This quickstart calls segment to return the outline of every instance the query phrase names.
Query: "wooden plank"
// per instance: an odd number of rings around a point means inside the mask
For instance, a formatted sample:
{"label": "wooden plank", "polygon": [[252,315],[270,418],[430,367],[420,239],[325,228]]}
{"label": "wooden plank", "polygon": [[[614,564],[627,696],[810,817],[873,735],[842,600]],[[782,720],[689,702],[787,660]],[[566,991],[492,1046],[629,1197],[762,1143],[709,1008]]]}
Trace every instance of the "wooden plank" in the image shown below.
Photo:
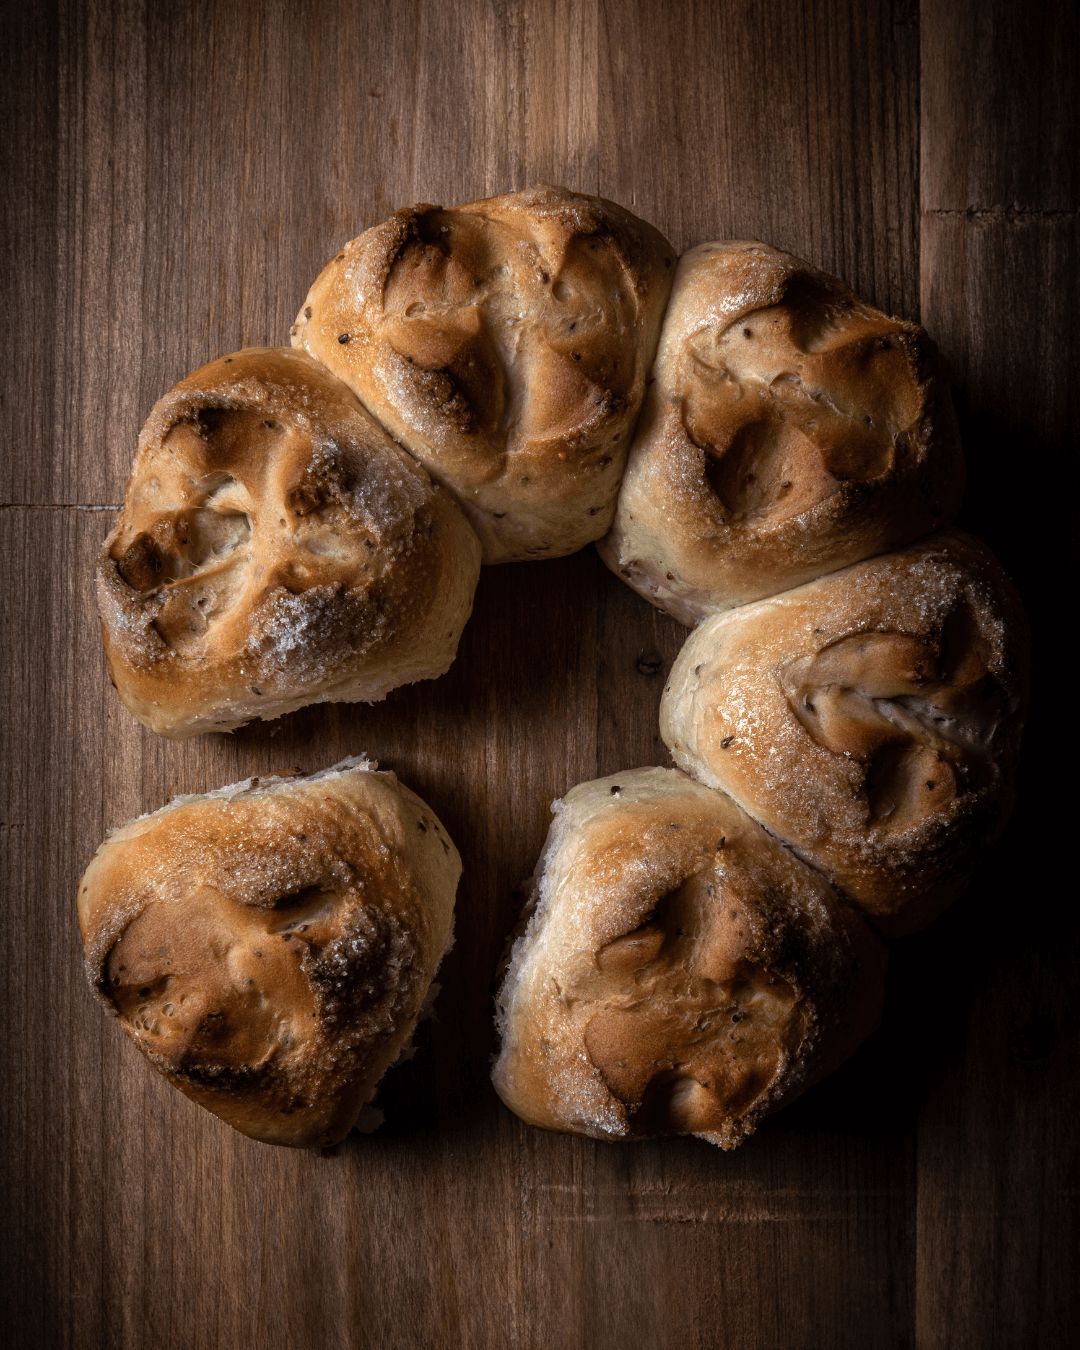
{"label": "wooden plank", "polygon": [[[970,479],[961,523],[988,542],[1017,581],[1032,619],[1039,653],[1060,625],[1057,594],[1046,583],[1047,519],[1039,489],[1033,500],[1012,487],[1033,477],[1052,491],[1076,451],[1071,386],[1079,354],[1075,318],[1080,299],[1080,189],[1073,138],[1079,120],[1075,6],[935,3],[922,7],[922,307],[925,320],[954,368]],[[934,996],[934,1015],[921,1028],[929,1044],[950,1026],[921,1111],[918,1134],[918,1344],[930,1348],[1070,1344],[1078,1335],[1076,1177],[1077,1050],[1080,1004],[1075,977],[1080,948],[1077,919],[1049,902],[1045,921],[1025,922],[1033,882],[1031,844],[1046,835],[1048,801],[1040,749],[1060,736],[1045,689],[1045,655],[1033,699],[1015,816],[987,866],[954,911],[917,941]]]}
{"label": "wooden plank", "polygon": [[1078,13],[1069,0],[1047,0],[1028,6],[997,0],[984,4],[932,0],[921,8],[922,151],[921,172],[923,211],[983,214],[996,208],[1000,212],[1050,214],[1075,212],[1080,194],[1080,175],[1075,148],[1075,130],[1080,114],[1077,85]]}
{"label": "wooden plank", "polygon": [[603,8],[601,191],[618,196],[664,231],[680,251],[711,237],[761,238],[840,275],[868,299],[895,313],[918,317],[918,5],[902,0],[865,5],[836,0],[765,6],[745,0],[713,5],[684,0],[658,7],[647,0],[611,0]]}
{"label": "wooden plank", "polygon": [[5,130],[0,155],[9,169],[0,201],[0,303],[21,336],[9,344],[8,370],[10,382],[0,403],[0,435],[6,451],[0,464],[0,503],[31,501],[33,466],[52,453],[53,418],[49,392],[56,388],[55,314],[57,294],[57,152],[59,112],[54,72],[57,64],[58,26],[53,18],[34,11],[34,6],[6,4],[3,10],[3,41],[0,45],[0,124]]}
{"label": "wooden plank", "polygon": [[[11,610],[21,621],[3,625],[3,667],[6,673],[3,835],[5,961],[2,992],[7,1024],[0,1126],[11,1155],[2,1180],[5,1222],[0,1228],[3,1261],[14,1297],[13,1323],[28,1339],[57,1344],[69,1311],[67,1296],[79,1267],[98,1263],[69,1205],[74,1186],[92,1188],[103,1164],[100,1128],[102,1096],[109,1090],[99,1068],[107,1035],[101,1020],[86,1016],[88,1000],[80,998],[81,958],[71,907],[71,879],[78,866],[80,839],[100,829],[104,803],[93,787],[95,776],[81,773],[103,738],[100,681],[88,680],[98,639],[92,615],[79,593],[81,542],[101,529],[99,515],[70,511],[32,512],[8,509],[0,511],[0,551]],[[100,1281],[92,1276],[86,1289],[90,1314],[102,1309]],[[70,730],[84,717],[88,734],[75,739]],[[59,738],[50,737],[48,728],[66,728]]]}

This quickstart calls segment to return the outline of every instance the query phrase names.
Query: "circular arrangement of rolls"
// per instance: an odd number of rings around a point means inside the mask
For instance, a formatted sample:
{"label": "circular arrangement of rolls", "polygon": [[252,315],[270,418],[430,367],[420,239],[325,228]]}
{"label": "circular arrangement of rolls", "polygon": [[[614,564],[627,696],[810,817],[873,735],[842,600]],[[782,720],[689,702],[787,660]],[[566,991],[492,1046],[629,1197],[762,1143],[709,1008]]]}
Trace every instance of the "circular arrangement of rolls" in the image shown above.
{"label": "circular arrangement of rolls", "polygon": [[[124,704],[143,724],[170,738],[222,731],[321,701],[377,701],[398,686],[446,672],[469,614],[481,563],[556,558],[595,542],[605,563],[649,602],[694,628],[673,667],[661,706],[661,732],[678,768],[638,769],[572,788],[560,803],[501,971],[493,1083],[505,1103],[528,1123],[603,1139],[691,1133],[727,1149],[849,1055],[878,1023],[887,938],[917,930],[955,898],[1009,814],[1027,690],[1027,625],[1013,587],[983,544],[950,526],[962,500],[963,460],[944,367],[923,329],[874,310],[838,280],[760,241],[707,242],[678,257],[661,234],[616,204],[546,186],[459,207],[406,208],[345,246],[312,285],[292,330],[292,347],[237,351],[194,372],[155,405],[141,436],[123,511],[97,562],[98,603],[110,675]],[[248,782],[174,803],[109,835],[84,877],[78,903],[92,988],[151,1062],[181,1090],[243,1132],[271,1143],[323,1146],[345,1135],[410,1037],[449,937],[460,861],[433,813],[392,777],[359,759],[301,781]]]}

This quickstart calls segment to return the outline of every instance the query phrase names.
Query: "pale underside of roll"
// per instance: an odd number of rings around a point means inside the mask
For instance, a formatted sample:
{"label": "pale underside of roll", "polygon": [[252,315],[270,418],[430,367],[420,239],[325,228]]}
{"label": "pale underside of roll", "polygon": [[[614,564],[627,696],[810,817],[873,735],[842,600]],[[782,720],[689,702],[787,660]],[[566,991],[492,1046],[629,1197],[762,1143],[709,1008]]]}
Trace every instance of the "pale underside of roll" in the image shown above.
{"label": "pale underside of roll", "polygon": [[860,300],[844,283],[787,254],[755,240],[700,244],[681,257],[661,333],[653,375],[628,461],[613,527],[598,548],[606,563],[644,597],[690,626],[708,615],[786,590],[872,555],[892,549],[948,524],[958,510],[963,488],[963,460],[946,376],[933,344],[918,325],[889,317]]}
{"label": "pale underside of roll", "polygon": [[91,988],[152,1065],[186,1095],[242,1133],[266,1143],[323,1148],[342,1139],[409,1038],[450,938],[460,859],[445,830],[428,807],[394,777],[360,757],[305,779],[247,780],[202,796],[184,797],[109,834],[79,884],[79,913]]}
{"label": "pale underside of roll", "polygon": [[450,666],[469,613],[480,566],[480,544],[454,499],[386,435],[345,385],[303,352],[285,349],[250,349],[219,359],[188,376],[156,405],[143,429],[121,516],[101,551],[97,571],[98,601],[110,674],[123,702],[140,721],[165,736],[182,737],[239,726],[253,718],[271,719],[315,701],[377,701],[402,684],[441,675]]}
{"label": "pale underside of roll", "polygon": [[577,551],[608,531],[674,271],[675,253],[657,230],[614,203],[561,188],[544,186],[447,209],[426,204],[403,210],[349,243],[315,281],[298,315],[291,338],[344,379],[390,433],[456,494],[481,539],[486,563],[556,557]]}
{"label": "pale underside of roll", "polygon": [[766,1113],[778,1109],[845,1059],[876,1025],[881,1006],[884,953],[860,917],[835,896],[823,878],[797,860],[724,796],[671,769],[639,769],[575,787],[552,809],[556,812],[496,1002],[501,1043],[492,1078],[503,1101],[529,1124],[611,1140],[691,1133],[728,1149],[740,1144]]}
{"label": "pale underside of roll", "polygon": [[1001,831],[1010,810],[1027,690],[1028,648],[1026,623],[1016,593],[987,549],[960,531],[950,529],[893,554],[871,559],[784,594],[707,620],[691,635],[673,666],[661,707],[661,732],[677,764],[704,783],[727,792],[757,820],[823,872],[888,933],[911,932],[937,915],[963,888],[981,852]]}

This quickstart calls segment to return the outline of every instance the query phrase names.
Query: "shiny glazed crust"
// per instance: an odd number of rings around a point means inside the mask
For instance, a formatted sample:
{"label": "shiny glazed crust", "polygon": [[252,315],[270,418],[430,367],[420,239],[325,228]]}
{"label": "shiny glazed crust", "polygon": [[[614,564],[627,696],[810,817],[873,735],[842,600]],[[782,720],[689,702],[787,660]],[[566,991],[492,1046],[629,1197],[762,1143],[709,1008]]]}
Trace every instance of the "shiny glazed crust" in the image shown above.
{"label": "shiny glazed crust", "polygon": [[253,718],[269,719],[316,701],[378,701],[399,685],[444,674],[454,658],[479,574],[479,543],[455,501],[382,431],[347,387],[306,354],[287,349],[249,349],[215,361],[189,376],[156,404],[142,432],[122,515],[104,545],[97,565],[97,593],[110,675],[123,702],[139,720],[163,736],[182,737],[237,727]]}
{"label": "shiny glazed crust", "polygon": [[925,332],[913,323],[892,319],[861,301],[846,285],[786,253],[755,241],[726,241],[692,248],[679,262],[642,418],[631,449],[612,532],[597,546],[606,563],[648,600],[690,626],[708,615],[786,590],[946,526],[960,507],[964,474],[956,421],[940,359]]}
{"label": "shiny glazed crust", "polygon": [[315,281],[293,327],[292,339],[346,381],[390,433],[457,495],[482,541],[484,563],[555,557],[577,551],[608,530],[674,270],[674,251],[658,231],[611,201],[544,186],[447,209],[426,204],[402,210],[348,244]]}
{"label": "shiny glazed crust", "polygon": [[837,898],[823,879],[772,839],[728,798],[671,769],[638,769],[575,787],[553,809],[555,816],[496,1004],[501,1045],[492,1076],[501,1099],[527,1123],[608,1140],[691,1133],[729,1150],[746,1138],[763,1116],[785,1104],[844,1060],[877,1024],[882,1001],[885,954],[857,913]]}
{"label": "shiny glazed crust", "polygon": [[185,797],[108,835],[80,883],[78,906],[89,982],[95,994],[155,1068],[182,1092],[244,1134],[264,1142],[294,1146],[327,1146],[343,1138],[410,1034],[450,935],[461,859],[438,820],[414,793],[361,758],[301,780],[248,780],[203,796]]}
{"label": "shiny glazed crust", "polygon": [[959,531],[950,529],[898,552],[864,562],[784,594],[705,621],[690,637],[673,666],[661,707],[660,729],[676,763],[709,786],[727,792],[756,819],[822,871],[889,934],[911,932],[937,915],[963,887],[981,850],[998,835],[1008,816],[1027,691],[1027,625],[1012,585],[984,545]]}

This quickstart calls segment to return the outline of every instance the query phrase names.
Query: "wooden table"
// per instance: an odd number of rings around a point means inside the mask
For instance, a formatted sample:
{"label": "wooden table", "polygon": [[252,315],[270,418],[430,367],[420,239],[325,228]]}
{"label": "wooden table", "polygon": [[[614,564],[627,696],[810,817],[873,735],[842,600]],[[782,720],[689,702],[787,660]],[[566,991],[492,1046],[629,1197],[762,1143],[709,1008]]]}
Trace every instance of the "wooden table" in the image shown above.
{"label": "wooden table", "polygon": [[[988,541],[1022,586],[1045,654],[1075,602],[1059,599],[1073,572],[1047,571],[1048,540],[1076,532],[1066,489],[1078,360],[1077,9],[1066,0],[1021,5],[998,0],[727,0],[719,4],[607,0],[334,3],[5,2],[4,134],[11,167],[2,235],[9,335],[0,518],[5,575],[4,984],[2,1323],[18,1347],[173,1347],[808,1347],[1053,1347],[1076,1343],[1077,923],[1056,910],[1051,861],[1074,868],[1073,838],[1050,828],[1050,804],[1067,786],[1038,755],[1048,741],[1068,766],[1076,718],[1044,682],[1032,713],[1019,810],[963,900],[927,932],[893,946],[883,1026],[851,1061],[730,1156],[694,1140],[611,1146],[528,1129],[498,1103],[488,1082],[492,970],[547,828],[549,802],[578,781],[667,758],[656,727],[660,689],[686,631],[652,610],[586,552],[561,561],[486,569],[456,665],[444,680],[398,691],[379,707],[326,706],[231,735],[169,744],[138,727],[108,685],[91,594],[92,559],[120,501],[140,425],[155,399],[194,366],[245,344],[282,343],[309,283],[342,242],[415,199],[450,204],[547,180],[611,197],[658,225],[680,250],[713,236],[763,237],[841,275],[873,303],[924,322],[954,365],[971,482],[961,523]],[[83,977],[74,903],[76,880],[107,828],[186,793],[294,763],[311,770],[365,749],[429,800],[458,840],[466,868],[438,1018],[381,1094],[386,1126],[327,1157],[260,1146],[232,1132],[160,1081],[92,1002]]]}

